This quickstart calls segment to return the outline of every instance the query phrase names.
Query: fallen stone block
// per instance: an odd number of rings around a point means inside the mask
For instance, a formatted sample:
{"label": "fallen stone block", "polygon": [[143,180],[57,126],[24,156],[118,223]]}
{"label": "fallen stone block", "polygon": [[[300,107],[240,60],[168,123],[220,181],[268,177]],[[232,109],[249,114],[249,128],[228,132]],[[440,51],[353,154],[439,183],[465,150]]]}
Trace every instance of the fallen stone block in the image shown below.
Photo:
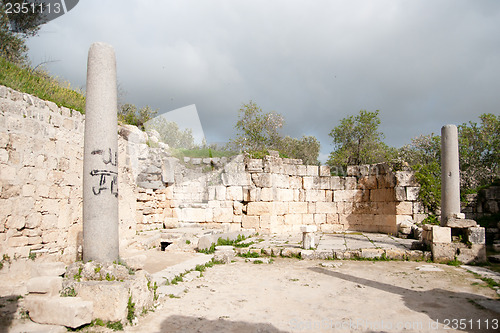
{"label": "fallen stone block", "polygon": [[475,244],[485,244],[485,238],[486,240],[485,233],[485,228],[481,227],[471,227],[467,229],[467,239],[470,243]]}
{"label": "fallen stone block", "polygon": [[136,271],[139,270],[143,269],[146,261],[147,257],[146,255],[135,255],[135,256],[124,258],[123,259],[128,267]]}
{"label": "fallen stone block", "polygon": [[59,292],[61,291],[62,287],[63,278],[59,276],[44,276],[40,277],[31,278],[27,283],[27,289],[30,294],[44,294],[48,296],[59,296]]}
{"label": "fallen stone block", "polygon": [[63,326],[59,325],[47,325],[35,323],[30,321],[31,322],[27,322],[20,324],[15,324],[8,329],[8,333],[42,333],[40,332],[47,333],[67,333],[67,328]]}
{"label": "fallen stone block", "polygon": [[29,295],[25,298],[25,306],[32,321],[40,324],[59,325],[72,328],[76,328],[89,323],[92,321],[93,307],[92,302],[86,301],[79,297],[49,297]]}
{"label": "fallen stone block", "polygon": [[127,317],[127,305],[129,297],[129,290],[128,285],[122,282],[98,281],[88,281],[86,282],[82,282],[75,285],[75,290],[79,298],[86,301],[93,302],[94,314],[93,319],[99,318],[105,321],[121,321]]}
{"label": "fallen stone block", "polygon": [[385,255],[387,259],[396,260],[404,260],[406,255],[406,251],[405,250],[393,249],[386,249],[385,251]]}

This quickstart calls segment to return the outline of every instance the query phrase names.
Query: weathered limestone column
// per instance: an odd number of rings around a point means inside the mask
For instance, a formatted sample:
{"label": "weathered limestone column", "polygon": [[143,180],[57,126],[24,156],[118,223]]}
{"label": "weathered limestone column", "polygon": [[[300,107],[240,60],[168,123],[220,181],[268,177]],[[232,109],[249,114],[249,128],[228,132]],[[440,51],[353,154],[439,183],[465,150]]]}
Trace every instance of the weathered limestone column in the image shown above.
{"label": "weathered limestone column", "polygon": [[449,218],[455,217],[460,215],[460,183],[459,160],[458,137],[457,127],[454,125],[444,125],[441,130],[441,214],[441,226],[446,226]]}
{"label": "weathered limestone column", "polygon": [[116,63],[114,50],[112,46],[102,43],[95,43],[90,46],[88,57],[84,144],[83,189],[83,261],[111,262],[119,259],[119,230],[118,207],[118,177],[117,154],[118,149],[117,126],[117,97],[116,74]]}

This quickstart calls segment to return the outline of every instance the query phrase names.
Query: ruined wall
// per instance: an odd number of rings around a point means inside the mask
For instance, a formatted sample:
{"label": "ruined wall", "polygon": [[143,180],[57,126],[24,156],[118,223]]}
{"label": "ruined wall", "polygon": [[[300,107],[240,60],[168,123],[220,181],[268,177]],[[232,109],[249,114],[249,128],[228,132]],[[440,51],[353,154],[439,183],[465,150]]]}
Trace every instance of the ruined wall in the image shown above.
{"label": "ruined wall", "polygon": [[[249,159],[239,155],[229,160],[224,164],[220,164],[220,159],[186,159],[175,163],[174,183],[161,189],[149,190],[148,196],[143,194],[140,205],[152,208],[147,210],[161,215],[148,217],[157,222],[140,222],[149,219],[144,215],[138,215],[138,226],[143,230],[158,228],[161,220],[165,219],[164,227],[193,226],[203,226],[211,228],[221,228],[227,231],[243,229],[251,229],[266,233],[279,233],[298,232],[301,225],[317,225],[321,231],[330,232],[349,230],[391,233],[397,233],[399,224],[404,221],[420,222],[426,217],[418,197],[419,188],[411,171],[403,171],[394,172],[385,164],[349,167],[347,177],[330,176],[329,166],[304,166],[300,160],[268,156],[263,159]],[[155,195],[156,191],[167,200],[161,208]]]}
{"label": "ruined wall", "polygon": [[[47,255],[57,256],[66,261],[74,261],[81,250],[82,224],[82,185],[84,116],[77,112],[0,85],[0,256],[7,255],[12,259]],[[122,139],[119,143],[121,151],[119,155],[120,171],[120,234],[125,237],[135,234],[135,187],[128,173],[123,152],[126,141]]]}
{"label": "ruined wall", "polygon": [[[261,160],[245,158],[241,155],[230,158],[186,158],[179,160],[167,154],[166,146],[156,140],[154,133],[146,134],[130,124],[119,128],[119,204],[121,245],[125,245],[138,231],[165,228],[200,226],[230,230],[251,229],[268,233],[298,232],[300,225],[316,224],[322,231],[358,230],[396,233],[399,223],[405,220],[421,221],[424,216],[421,205],[417,200],[418,188],[411,172],[391,172],[386,165],[350,167],[346,177],[331,176],[327,166],[306,166],[299,160],[268,156]],[[76,260],[81,250],[82,224],[82,184],[84,117],[80,113],[5,87],[0,86],[0,255],[7,254],[10,258],[51,255],[68,262]]]}

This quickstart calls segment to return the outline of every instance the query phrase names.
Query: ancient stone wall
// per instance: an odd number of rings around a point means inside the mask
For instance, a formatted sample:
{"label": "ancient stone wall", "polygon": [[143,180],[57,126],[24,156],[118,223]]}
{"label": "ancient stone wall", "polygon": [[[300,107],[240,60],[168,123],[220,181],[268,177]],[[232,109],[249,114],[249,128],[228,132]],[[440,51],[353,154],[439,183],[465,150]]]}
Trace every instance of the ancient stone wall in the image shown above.
{"label": "ancient stone wall", "polygon": [[[219,174],[220,184],[207,185],[208,197],[196,205],[182,205],[182,200],[177,199],[176,182],[171,193],[172,219],[177,220],[180,225],[202,225],[233,230],[241,228],[267,233],[298,232],[301,225],[317,225],[321,231],[328,232],[351,230],[391,233],[397,233],[399,223],[409,220],[420,222],[426,216],[418,199],[419,188],[411,171],[392,172],[385,164],[349,167],[347,177],[331,176],[329,166],[306,166],[299,160],[268,156],[263,159],[248,159],[238,156],[225,166]],[[204,187],[199,183],[194,186],[199,189]],[[185,187],[189,185],[182,184],[178,186]]]}
{"label": "ancient stone wall", "polygon": [[[328,166],[306,166],[299,160],[268,156],[263,159],[250,159],[240,155],[230,158],[185,158],[179,160],[169,155],[167,147],[156,139],[154,133],[147,134],[130,125],[119,127],[119,191],[120,239],[122,246],[139,231],[179,227],[200,226],[228,230],[253,229],[260,232],[271,233],[299,232],[300,225],[317,225],[322,232],[350,230],[397,233],[399,224],[407,220],[420,221],[425,217],[421,204],[417,201],[418,188],[412,173],[407,171],[393,172],[385,165],[349,167],[346,177],[331,176]],[[49,255],[55,255],[68,262],[74,261],[81,254],[82,232],[82,184],[84,115],[0,85],[0,255],[7,254],[10,258]]]}
{"label": "ancient stone wall", "polygon": [[[68,262],[74,261],[81,250],[82,234],[82,186],[84,117],[81,113],[32,96],[0,85],[0,256],[6,255],[13,259],[49,255],[55,255]],[[120,142],[119,162],[120,166],[120,235],[124,237],[135,235],[136,190],[123,153],[127,143],[123,138]]]}

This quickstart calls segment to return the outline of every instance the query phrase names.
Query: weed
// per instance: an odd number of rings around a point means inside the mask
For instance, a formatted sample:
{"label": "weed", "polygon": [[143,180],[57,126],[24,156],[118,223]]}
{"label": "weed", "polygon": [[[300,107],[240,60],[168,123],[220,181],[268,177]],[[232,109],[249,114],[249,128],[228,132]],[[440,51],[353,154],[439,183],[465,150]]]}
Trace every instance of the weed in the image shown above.
{"label": "weed", "polygon": [[111,275],[108,273],[107,273],[105,278],[107,282],[108,281],[114,281],[116,280],[115,276]]}
{"label": "weed", "polygon": [[463,263],[455,258],[454,260],[450,261],[449,260],[446,264],[448,265],[457,267],[463,264]]}
{"label": "weed", "polygon": [[170,282],[172,284],[177,285],[179,281],[180,282],[183,282],[183,279],[182,274],[180,275],[178,275],[173,278]]}
{"label": "weed", "polygon": [[123,331],[123,325],[120,320],[115,322],[108,322],[106,323],[106,327],[115,331]]}
{"label": "weed", "polygon": [[65,289],[61,290],[60,295],[62,297],[76,297],[77,295],[76,291],[75,291],[74,287],[66,287]]}
{"label": "weed", "polygon": [[135,303],[132,302],[132,296],[129,296],[127,307],[127,321],[128,319],[129,323],[133,323],[132,322],[135,317]]}
{"label": "weed", "polygon": [[257,260],[253,261],[253,264],[261,264],[265,263],[261,260]]}
{"label": "weed", "polygon": [[102,268],[99,264],[98,266],[94,268],[95,273],[99,273],[101,270]]}
{"label": "weed", "polygon": [[179,299],[181,297],[176,296],[173,294],[169,294],[169,296],[168,294],[169,298],[175,298]]}
{"label": "weed", "polygon": [[102,319],[98,318],[94,319],[89,325],[91,327],[97,326],[101,326],[102,327],[106,325],[106,324]]}
{"label": "weed", "polygon": [[260,257],[259,253],[253,252],[248,252],[246,253],[241,253],[237,255],[237,256],[245,258],[256,258]]}
{"label": "weed", "polygon": [[191,241],[190,240],[186,240],[185,242],[187,245],[191,244]]}
{"label": "weed", "polygon": [[81,272],[82,274],[83,267],[79,267],[78,273],[73,276],[73,278],[79,282],[80,282],[82,277]]}

